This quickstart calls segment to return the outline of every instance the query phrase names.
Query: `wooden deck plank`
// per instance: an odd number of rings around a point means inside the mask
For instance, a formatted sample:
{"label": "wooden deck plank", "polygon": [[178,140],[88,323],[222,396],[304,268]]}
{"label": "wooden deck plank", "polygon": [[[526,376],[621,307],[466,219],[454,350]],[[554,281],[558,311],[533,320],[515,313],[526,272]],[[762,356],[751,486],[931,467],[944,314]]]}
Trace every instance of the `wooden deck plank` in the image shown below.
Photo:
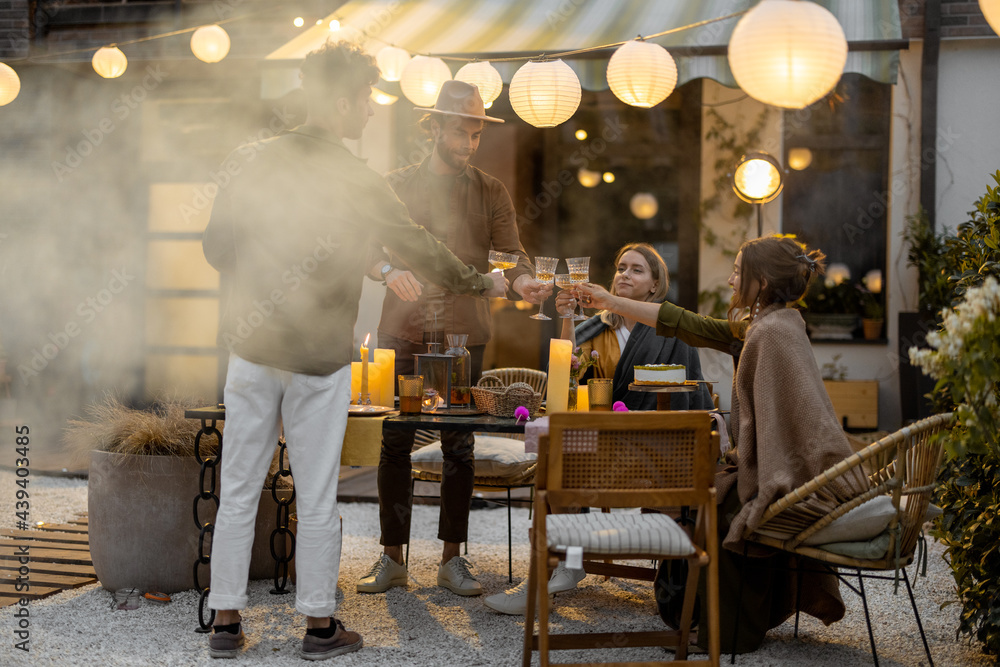
{"label": "wooden deck plank", "polygon": [[[29,576],[29,580],[32,586],[54,586],[66,589],[71,588],[78,588],[93,583],[97,582],[96,576],[71,576],[54,574],[42,573],[32,570]],[[17,571],[11,570],[0,570],[0,583],[8,583],[16,581],[20,575]]]}
{"label": "wooden deck plank", "polygon": [[[92,577],[96,577],[96,572],[91,565],[68,563],[52,563],[33,561],[30,564],[30,573],[33,575],[37,573],[53,574],[71,576]],[[18,571],[21,565],[15,560],[0,560],[0,572]]]}
{"label": "wooden deck plank", "polygon": [[[92,565],[90,554],[89,550],[51,549],[32,547],[29,553],[32,568],[37,561],[45,561],[57,563],[68,563]],[[0,560],[16,560],[25,554],[19,548],[0,543]]]}
{"label": "wooden deck plank", "polygon": [[73,524],[43,524],[33,526],[34,530],[46,531],[65,532],[81,534],[87,534],[89,530],[87,525]]}
{"label": "wooden deck plank", "polygon": [[32,554],[39,549],[49,549],[79,551],[85,551],[89,552],[89,547],[88,543],[71,543],[40,540],[24,539],[0,538],[0,547],[27,547],[31,550]]}
{"label": "wooden deck plank", "polygon": [[33,599],[39,599],[62,591],[63,589],[59,587],[48,587],[31,585],[30,590],[24,591],[17,591],[15,585],[11,583],[0,583],[0,597],[5,597],[18,599],[22,598]]}
{"label": "wooden deck plank", "polygon": [[14,530],[0,530],[0,536],[18,539],[30,540],[42,542],[55,542],[77,544],[85,546],[89,544],[89,535],[85,533],[54,532],[33,530],[26,531]]}

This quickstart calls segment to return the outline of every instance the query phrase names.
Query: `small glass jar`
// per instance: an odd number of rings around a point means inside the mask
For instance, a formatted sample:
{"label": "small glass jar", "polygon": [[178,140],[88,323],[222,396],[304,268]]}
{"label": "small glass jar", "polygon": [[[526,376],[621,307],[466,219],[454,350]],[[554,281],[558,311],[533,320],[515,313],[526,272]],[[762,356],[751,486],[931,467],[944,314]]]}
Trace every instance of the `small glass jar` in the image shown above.
{"label": "small glass jar", "polygon": [[140,606],[142,598],[142,594],[137,588],[123,588],[115,591],[114,597],[117,610],[132,610],[136,609]]}
{"label": "small glass jar", "polygon": [[451,407],[469,407],[471,403],[471,353],[464,347],[468,339],[468,334],[447,334],[448,349],[444,353],[453,357],[451,372]]}

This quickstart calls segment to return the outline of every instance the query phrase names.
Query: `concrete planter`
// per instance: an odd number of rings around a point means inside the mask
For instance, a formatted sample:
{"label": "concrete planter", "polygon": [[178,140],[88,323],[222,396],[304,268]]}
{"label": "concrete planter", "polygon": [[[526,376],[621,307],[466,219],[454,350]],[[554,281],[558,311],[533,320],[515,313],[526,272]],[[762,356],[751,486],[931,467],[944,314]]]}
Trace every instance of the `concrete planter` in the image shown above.
{"label": "concrete planter", "polygon": [[[135,587],[142,591],[175,592],[194,588],[194,563],[198,555],[199,531],[195,524],[192,509],[198,486],[200,466],[194,458],[167,456],[141,456],[92,451],[88,491],[89,539],[91,556],[98,579],[107,590]],[[276,505],[269,490],[263,490],[258,510],[250,573],[251,580],[273,578],[274,564],[269,548],[270,535],[276,524]],[[199,502],[200,520],[215,523],[214,502]],[[210,566],[201,566],[199,576],[201,585],[210,585]],[[278,494],[288,498],[292,489],[281,489]]]}

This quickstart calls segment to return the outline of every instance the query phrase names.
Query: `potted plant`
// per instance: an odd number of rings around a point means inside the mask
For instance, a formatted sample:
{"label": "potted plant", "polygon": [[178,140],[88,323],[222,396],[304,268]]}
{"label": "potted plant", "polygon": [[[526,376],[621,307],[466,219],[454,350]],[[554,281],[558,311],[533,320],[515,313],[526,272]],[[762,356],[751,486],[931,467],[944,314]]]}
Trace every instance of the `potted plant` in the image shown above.
{"label": "potted plant", "polygon": [[804,315],[811,338],[819,340],[851,340],[854,332],[858,325],[858,314],[860,310],[860,298],[858,289],[847,279],[837,280],[828,276],[824,281],[817,280],[812,283],[804,299],[806,309]]}
{"label": "potted plant", "polygon": [[[201,465],[194,455],[194,443],[201,423],[184,417],[185,409],[199,406],[202,402],[163,399],[143,411],[128,406],[111,394],[102,402],[89,407],[87,419],[70,420],[64,438],[73,456],[89,458],[88,504],[90,553],[96,573],[105,589],[133,588],[169,593],[194,588],[194,564],[199,555],[199,531],[192,514],[192,505],[201,490],[199,482]],[[274,564],[270,552],[270,535],[276,524],[276,506],[270,489],[264,490],[258,510],[250,578],[272,577]],[[216,507],[213,501],[198,501],[199,521],[214,523]],[[201,438],[200,455],[208,458],[218,453],[217,438]],[[199,584],[206,585],[211,574],[206,567],[199,571]],[[278,489],[279,496],[291,496],[292,488]]]}
{"label": "potted plant", "polygon": [[884,319],[884,310],[880,296],[872,292],[866,288],[862,288],[861,293],[862,307],[863,311],[862,324],[864,336],[866,340],[876,340],[881,338]]}

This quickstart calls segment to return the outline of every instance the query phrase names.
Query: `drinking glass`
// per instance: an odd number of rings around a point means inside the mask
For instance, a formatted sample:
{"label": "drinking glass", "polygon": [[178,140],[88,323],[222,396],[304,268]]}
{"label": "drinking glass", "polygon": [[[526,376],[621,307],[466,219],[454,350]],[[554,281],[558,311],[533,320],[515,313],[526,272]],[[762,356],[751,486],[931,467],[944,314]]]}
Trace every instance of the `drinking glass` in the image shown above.
{"label": "drinking glass", "polygon": [[[555,274],[554,281],[556,286],[562,291],[569,290],[571,287],[570,275],[568,274]],[[573,312],[563,314],[562,312],[558,317],[565,319],[573,318]]]}
{"label": "drinking glass", "polygon": [[502,271],[516,267],[518,262],[518,255],[511,253],[506,253],[494,250],[489,250],[488,260],[495,270]]}
{"label": "drinking glass", "polygon": [[613,380],[609,378],[596,378],[588,380],[588,393],[589,407],[590,411],[612,411],[613,385]]}
{"label": "drinking glass", "polygon": [[[552,283],[554,279],[556,267],[558,263],[558,258],[544,257],[535,257],[535,277],[539,282],[546,283]],[[532,319],[541,320],[552,320],[549,316],[545,315],[543,311],[544,307],[544,301],[539,304],[539,312],[529,317]]]}
{"label": "drinking glass", "polygon": [[424,379],[422,375],[398,375],[399,398],[400,402],[399,410],[401,414],[420,414],[421,412],[424,390]]}
{"label": "drinking glass", "polygon": [[[589,281],[589,265],[590,257],[577,257],[566,259],[569,271],[571,284],[581,284]],[[583,313],[582,304],[577,290],[576,295],[578,306],[581,313],[573,315],[573,319],[577,321],[589,319]]]}

